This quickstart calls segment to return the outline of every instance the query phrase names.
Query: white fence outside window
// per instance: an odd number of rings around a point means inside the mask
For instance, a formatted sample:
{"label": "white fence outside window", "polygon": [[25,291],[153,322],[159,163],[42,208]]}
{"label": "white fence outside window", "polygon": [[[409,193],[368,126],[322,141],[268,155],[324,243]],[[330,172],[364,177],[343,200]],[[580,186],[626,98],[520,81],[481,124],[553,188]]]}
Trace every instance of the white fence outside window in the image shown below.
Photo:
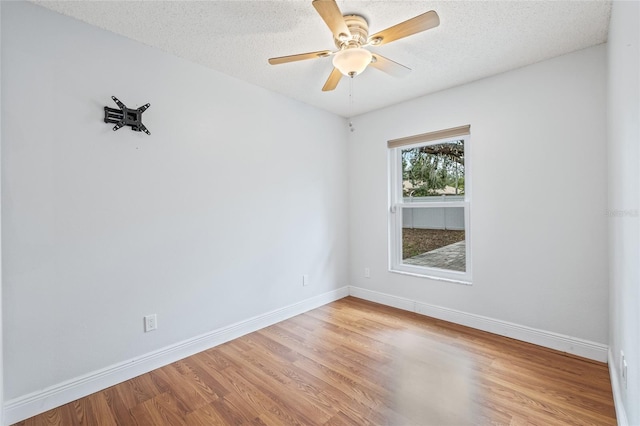
{"label": "white fence outside window", "polygon": [[[407,205],[402,211],[402,228],[433,229],[460,230],[465,230],[465,224],[464,209],[460,208],[431,208],[427,209],[423,208],[411,208]],[[403,201],[408,204],[413,203],[438,202],[444,201],[442,197],[435,197],[404,197]],[[464,201],[464,196],[446,196],[446,201]]]}

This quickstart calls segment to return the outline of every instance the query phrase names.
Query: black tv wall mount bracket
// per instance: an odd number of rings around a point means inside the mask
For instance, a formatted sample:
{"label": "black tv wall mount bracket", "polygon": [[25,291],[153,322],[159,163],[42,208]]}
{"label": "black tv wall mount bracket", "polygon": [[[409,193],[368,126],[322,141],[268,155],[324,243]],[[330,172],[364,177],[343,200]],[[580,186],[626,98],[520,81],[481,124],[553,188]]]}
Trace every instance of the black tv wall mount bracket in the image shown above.
{"label": "black tv wall mount bracket", "polygon": [[106,106],[104,108],[105,115],[104,120],[105,123],[116,123],[112,130],[115,131],[124,126],[131,126],[131,129],[138,132],[142,131],[149,135],[150,135],[150,131],[142,124],[142,113],[151,106],[148,103],[136,109],[130,109],[114,96],[111,96],[112,99],[120,109],[110,108]]}

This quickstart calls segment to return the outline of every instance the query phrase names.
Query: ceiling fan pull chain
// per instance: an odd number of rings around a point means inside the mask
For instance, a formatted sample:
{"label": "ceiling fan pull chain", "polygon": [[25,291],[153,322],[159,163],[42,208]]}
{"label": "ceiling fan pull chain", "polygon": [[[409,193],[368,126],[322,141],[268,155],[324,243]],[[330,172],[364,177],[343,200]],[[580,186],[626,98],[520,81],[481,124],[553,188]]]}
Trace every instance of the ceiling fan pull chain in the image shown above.
{"label": "ceiling fan pull chain", "polygon": [[352,76],[349,80],[349,127],[351,132],[355,132],[355,128],[353,126],[352,118],[353,112],[353,78]]}

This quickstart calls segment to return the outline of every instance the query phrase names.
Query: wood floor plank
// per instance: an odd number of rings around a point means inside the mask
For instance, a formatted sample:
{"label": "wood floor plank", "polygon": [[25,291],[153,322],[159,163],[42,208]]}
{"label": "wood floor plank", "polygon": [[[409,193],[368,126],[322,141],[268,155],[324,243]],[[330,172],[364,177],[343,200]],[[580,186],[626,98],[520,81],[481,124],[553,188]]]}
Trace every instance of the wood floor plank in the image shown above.
{"label": "wood floor plank", "polygon": [[[279,404],[272,399],[265,393],[260,390],[256,385],[237,372],[235,368],[229,368],[224,370],[224,376],[228,379],[233,390],[230,394],[229,399],[237,402],[242,401],[255,413],[255,417],[259,417],[262,413],[270,411]],[[232,399],[231,395],[235,396]]]}
{"label": "wood floor plank", "polygon": [[201,357],[197,356],[193,356],[181,361],[185,367],[189,369],[192,380],[197,381],[199,384],[207,394],[209,399],[213,399],[225,396],[229,393],[227,387],[216,378],[213,372],[217,370],[208,369],[206,362],[202,361]]}
{"label": "wood floor plank", "polygon": [[129,408],[125,404],[120,392],[119,393],[120,386],[113,386],[113,387],[106,389],[102,392],[113,418],[114,418],[117,425],[127,425],[136,424]]}
{"label": "wood floor plank", "polygon": [[163,386],[167,388],[166,394],[172,395],[177,401],[180,408],[186,413],[197,410],[211,402],[209,398],[207,398],[207,394],[211,396],[211,399],[218,399],[213,392],[204,393],[200,391],[198,384],[190,380],[184,375],[178,372],[173,363],[152,373],[158,382],[162,381]]}
{"label": "wood floor plank", "polygon": [[351,297],[347,297],[234,340],[18,423],[25,426],[127,425],[260,425],[468,425],[524,426],[541,425],[615,425],[616,421],[608,369],[606,365],[526,343]]}
{"label": "wood floor plank", "polygon": [[201,408],[186,415],[185,419],[185,423],[191,426],[208,426],[227,425],[226,419],[220,414],[216,408],[210,404],[209,404]]}
{"label": "wood floor plank", "polygon": [[100,425],[109,426],[115,426],[118,424],[108,404],[108,401],[104,392],[97,392],[83,399],[88,401],[89,404],[92,408],[92,414],[86,416],[87,424],[94,424],[96,418],[102,419]]}
{"label": "wood floor plank", "polygon": [[177,399],[167,391],[154,397],[132,408],[131,413],[138,425],[166,425],[187,426],[184,420],[186,412]]}
{"label": "wood floor plank", "polygon": [[314,424],[320,419],[329,418],[323,406],[315,404],[306,387],[299,387],[298,382],[285,374],[279,368],[278,363],[282,360],[276,360],[271,364],[265,365],[262,359],[254,353],[243,352],[238,354],[245,362],[242,369],[236,371],[236,373],[242,375],[245,379],[254,384],[264,393],[268,395],[271,399],[275,401],[277,406],[281,406],[292,412],[295,417],[299,419],[302,424]]}

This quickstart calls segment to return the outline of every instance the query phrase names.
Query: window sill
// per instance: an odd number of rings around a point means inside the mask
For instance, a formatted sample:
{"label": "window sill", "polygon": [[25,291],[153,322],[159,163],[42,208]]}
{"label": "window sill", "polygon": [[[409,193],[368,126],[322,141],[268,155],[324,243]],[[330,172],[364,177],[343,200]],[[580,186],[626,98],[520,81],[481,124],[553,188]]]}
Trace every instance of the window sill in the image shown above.
{"label": "window sill", "polygon": [[427,271],[423,273],[390,268],[389,272],[421,278],[431,279],[431,280],[448,282],[468,286],[472,286],[472,281],[461,278],[444,277],[439,275],[431,274]]}

